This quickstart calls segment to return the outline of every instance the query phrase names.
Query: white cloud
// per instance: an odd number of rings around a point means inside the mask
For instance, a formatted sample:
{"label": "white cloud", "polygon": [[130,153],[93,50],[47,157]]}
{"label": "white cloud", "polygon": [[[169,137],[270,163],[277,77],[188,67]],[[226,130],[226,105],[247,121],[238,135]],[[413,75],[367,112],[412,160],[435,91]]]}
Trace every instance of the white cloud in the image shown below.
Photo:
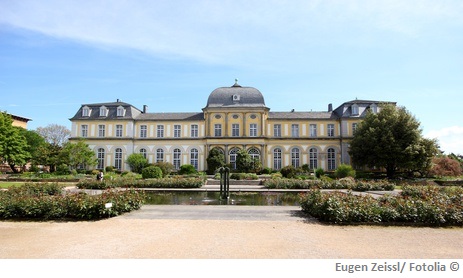
{"label": "white cloud", "polygon": [[424,135],[425,137],[433,139],[437,139],[442,150],[447,154],[453,153],[458,154],[463,154],[463,126],[450,126],[452,127],[447,127],[437,130],[433,130]]}
{"label": "white cloud", "polygon": [[181,57],[207,62],[226,64],[258,63],[260,57],[267,57],[270,63],[287,60],[291,55],[295,55],[294,62],[300,62],[301,56],[306,56],[311,46],[320,43],[327,44],[374,43],[375,39],[367,38],[376,30],[416,35],[421,32],[427,33],[426,27],[436,21],[455,21],[461,24],[460,15],[463,11],[462,2],[420,1],[331,1],[205,1],[71,1],[54,0],[44,1],[25,0],[21,1],[3,1],[0,5],[0,23],[6,24],[42,33],[46,35],[80,41],[91,44],[135,49],[162,56]]}

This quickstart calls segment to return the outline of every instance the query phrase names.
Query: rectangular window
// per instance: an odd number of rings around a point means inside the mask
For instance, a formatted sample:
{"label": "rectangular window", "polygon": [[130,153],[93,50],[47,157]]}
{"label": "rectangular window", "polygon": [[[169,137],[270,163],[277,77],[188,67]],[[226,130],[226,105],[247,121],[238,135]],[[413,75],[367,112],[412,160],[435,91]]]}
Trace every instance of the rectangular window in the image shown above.
{"label": "rectangular window", "polygon": [[105,125],[98,125],[98,137],[105,137]]}
{"label": "rectangular window", "polygon": [[299,125],[297,124],[292,124],[291,129],[292,138],[293,137],[299,137]]}
{"label": "rectangular window", "polygon": [[317,125],[315,124],[310,124],[309,128],[310,130],[310,137],[317,137]]}
{"label": "rectangular window", "polygon": [[274,137],[281,137],[281,124],[274,124]]}
{"label": "rectangular window", "polygon": [[82,125],[81,128],[81,136],[84,137],[88,137],[88,125]]}
{"label": "rectangular window", "polygon": [[122,107],[118,107],[117,110],[117,117],[123,117],[125,113],[125,109]]}
{"label": "rectangular window", "polygon": [[249,136],[253,137],[257,137],[257,124],[250,124]]}
{"label": "rectangular window", "polygon": [[214,127],[214,133],[215,137],[221,137],[222,135],[222,128],[221,124],[215,124]]}
{"label": "rectangular window", "polygon": [[164,126],[162,125],[157,125],[157,138],[163,138],[164,136]]}
{"label": "rectangular window", "polygon": [[140,138],[146,138],[147,136],[147,126],[145,125],[141,125],[140,128]]}
{"label": "rectangular window", "polygon": [[232,124],[232,136],[234,137],[238,137],[240,136],[239,129],[239,124]]}
{"label": "rectangular window", "polygon": [[180,138],[181,136],[181,125],[174,125],[174,138]]}
{"label": "rectangular window", "polygon": [[122,137],[123,133],[123,126],[121,125],[116,125],[116,137]]}
{"label": "rectangular window", "polygon": [[107,115],[107,111],[109,110],[105,107],[101,107],[100,109],[100,113],[99,116],[102,117],[106,117]]}
{"label": "rectangular window", "polygon": [[90,109],[88,107],[84,107],[82,110],[82,116],[85,117],[89,117],[90,115]]}
{"label": "rectangular window", "polygon": [[335,135],[335,131],[334,124],[329,124],[327,125],[328,131],[328,136],[330,137],[334,137]]}
{"label": "rectangular window", "polygon": [[191,137],[193,138],[197,138],[198,136],[198,125],[194,124],[192,125],[191,126]]}

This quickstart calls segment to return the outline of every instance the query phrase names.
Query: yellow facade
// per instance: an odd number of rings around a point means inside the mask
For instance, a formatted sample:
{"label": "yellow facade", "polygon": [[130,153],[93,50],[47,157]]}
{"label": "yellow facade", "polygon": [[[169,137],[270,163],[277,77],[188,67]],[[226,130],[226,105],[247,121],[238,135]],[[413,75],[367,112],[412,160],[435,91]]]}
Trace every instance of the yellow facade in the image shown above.
{"label": "yellow facade", "polygon": [[278,169],[288,165],[299,167],[307,163],[310,168],[322,168],[327,171],[335,170],[340,163],[350,164],[350,159],[348,153],[349,141],[353,136],[355,128],[372,106],[377,111],[377,101],[361,101],[357,100],[345,103],[333,110],[330,104],[327,111],[315,112],[272,112],[265,105],[262,95],[257,89],[236,84],[231,87],[218,88],[212,92],[205,107],[198,113],[148,113],[145,106],[142,111],[127,103],[119,102],[83,105],[72,119],[72,140],[84,138],[100,160],[97,169],[112,165],[123,171],[130,170],[125,161],[131,153],[143,153],[150,163],[161,161],[172,163],[177,169],[183,164],[191,164],[201,171],[207,170],[206,160],[211,149],[216,147],[225,154],[226,160],[233,167],[236,152],[242,148],[262,162],[263,167]]}

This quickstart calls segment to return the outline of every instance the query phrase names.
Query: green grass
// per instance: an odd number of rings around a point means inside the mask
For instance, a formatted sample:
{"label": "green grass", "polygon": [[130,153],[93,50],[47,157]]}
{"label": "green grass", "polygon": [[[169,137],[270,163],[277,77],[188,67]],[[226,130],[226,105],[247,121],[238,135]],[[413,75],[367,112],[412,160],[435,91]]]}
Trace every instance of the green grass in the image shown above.
{"label": "green grass", "polygon": [[[6,189],[12,186],[16,187],[19,186],[24,185],[24,182],[2,182],[4,181],[0,182],[0,189]],[[59,182],[59,184],[61,184],[65,186],[74,186],[78,183],[74,182]]]}

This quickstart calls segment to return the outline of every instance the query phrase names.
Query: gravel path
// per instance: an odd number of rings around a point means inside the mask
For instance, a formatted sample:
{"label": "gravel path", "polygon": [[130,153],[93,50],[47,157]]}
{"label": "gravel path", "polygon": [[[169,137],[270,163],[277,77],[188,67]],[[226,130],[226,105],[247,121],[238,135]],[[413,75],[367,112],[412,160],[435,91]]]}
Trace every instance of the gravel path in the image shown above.
{"label": "gravel path", "polygon": [[349,226],[336,226],[320,224],[316,220],[305,218],[297,211],[297,207],[256,207],[224,206],[144,206],[141,210],[110,219],[92,222],[20,222],[4,221],[0,222],[0,258],[33,258],[38,259],[45,258],[68,259],[78,258],[91,259],[105,258],[196,259],[272,259],[276,258],[281,259],[385,259],[389,258],[442,259],[463,258],[463,228],[427,228],[405,227]]}

